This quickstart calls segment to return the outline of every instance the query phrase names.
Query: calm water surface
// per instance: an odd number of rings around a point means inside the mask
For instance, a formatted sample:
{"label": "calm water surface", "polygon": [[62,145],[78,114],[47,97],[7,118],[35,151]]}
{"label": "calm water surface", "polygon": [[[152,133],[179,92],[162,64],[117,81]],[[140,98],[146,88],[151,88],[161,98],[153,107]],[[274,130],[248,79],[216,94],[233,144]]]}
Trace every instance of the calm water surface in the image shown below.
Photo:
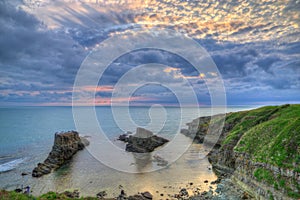
{"label": "calm water surface", "polygon": [[[37,195],[50,191],[63,191],[69,189],[79,189],[82,195],[93,195],[105,189],[110,197],[117,196],[123,188],[127,194],[133,194],[142,191],[150,191],[157,199],[160,193],[173,194],[178,192],[179,188],[188,187],[189,183],[193,182],[193,187],[199,187],[202,191],[210,186],[204,183],[204,180],[212,181],[217,178],[210,169],[210,165],[207,159],[199,159],[200,144],[192,144],[188,150],[175,162],[163,169],[147,173],[131,173],[121,172],[106,166],[97,160],[86,150],[78,152],[71,161],[57,171],[40,178],[33,178],[29,175],[21,176],[21,172],[31,172],[38,162],[42,162],[46,158],[52,147],[55,132],[76,130],[71,107],[19,107],[15,108],[0,108],[0,188],[13,189],[23,186],[31,186],[33,193]],[[167,108],[155,107],[151,109],[147,107],[129,107],[129,113],[132,120],[128,122],[127,107],[117,107],[114,111],[114,116],[110,107],[95,107],[98,121],[106,137],[119,148],[124,148],[124,144],[115,139],[125,131],[135,131],[136,126],[146,127],[158,134],[171,140],[182,128],[186,128],[185,124],[200,116],[207,116],[211,113],[209,108],[181,108]],[[82,107],[80,112],[85,124],[80,134],[88,136],[96,134],[87,112],[87,108]],[[141,166],[138,162],[132,162],[130,167],[138,169],[143,168],[151,171],[157,167],[151,160]],[[178,134],[181,145],[192,143],[190,139]],[[251,107],[228,107],[227,112],[249,109]],[[109,156],[111,152],[103,150],[103,154]],[[131,153],[123,152],[128,156],[133,157]],[[118,119],[116,124],[116,114]],[[89,139],[93,142],[93,137]]]}

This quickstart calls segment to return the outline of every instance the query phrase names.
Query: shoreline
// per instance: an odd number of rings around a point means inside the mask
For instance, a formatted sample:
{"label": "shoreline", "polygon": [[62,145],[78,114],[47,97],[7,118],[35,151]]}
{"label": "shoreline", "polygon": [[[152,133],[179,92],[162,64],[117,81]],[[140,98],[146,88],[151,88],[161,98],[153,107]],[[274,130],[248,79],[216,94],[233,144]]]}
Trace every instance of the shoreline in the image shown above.
{"label": "shoreline", "polygon": [[[297,117],[300,110],[300,105],[285,105],[281,106],[271,106],[259,108],[252,110],[236,112],[227,114],[223,131],[217,143],[208,155],[208,162],[219,179],[203,182],[211,185],[206,189],[199,187],[195,181],[184,181],[185,186],[176,188],[175,182],[170,182],[159,188],[173,188],[176,192],[162,192],[161,189],[157,190],[148,190],[143,187],[127,194],[133,194],[137,192],[142,192],[149,191],[157,197],[163,199],[167,198],[204,199],[225,199],[229,197],[232,199],[263,199],[267,198],[282,199],[297,199],[297,188],[299,184],[290,181],[299,180],[299,173],[296,168],[292,169],[283,167],[279,168],[274,164],[270,164],[270,159],[265,162],[258,162],[254,155],[248,152],[246,147],[240,148],[246,143],[240,141],[247,139],[252,141],[251,133],[256,135],[259,131],[260,137],[270,133],[264,130],[265,125],[270,124],[275,127],[281,120],[295,122],[295,129],[299,128]],[[210,117],[200,117],[198,122],[194,120],[193,123],[189,123],[189,129],[181,134],[187,138],[196,138],[193,144],[203,143]],[[116,186],[110,186],[115,188],[116,192],[109,192],[108,196],[117,197],[123,189],[126,193],[128,190],[124,188],[121,189]],[[251,142],[250,145],[258,145],[262,142],[270,143],[271,137],[267,137],[263,140],[255,140],[256,143]],[[287,185],[281,188],[277,188],[280,180],[286,180]],[[274,178],[273,173],[279,174],[281,179]],[[131,182],[129,179],[126,183],[121,184],[127,187]],[[96,186],[98,182],[89,182]],[[84,193],[85,189],[82,187],[80,192]],[[239,132],[234,132],[231,130],[242,130]],[[182,173],[183,167],[177,172]],[[193,173],[190,170],[186,175]],[[271,147],[266,150],[266,152],[270,151]],[[269,173],[267,178],[264,173]],[[111,177],[107,177],[107,180],[111,180]],[[194,125],[199,123],[199,127]],[[63,187],[67,189],[73,187]],[[272,134],[278,134],[277,131]],[[164,177],[170,177],[169,174]],[[89,194],[95,194],[93,191]],[[161,176],[158,172],[158,177]],[[83,150],[81,153],[85,154]],[[255,130],[253,133],[250,131]],[[296,120],[294,119],[295,114]]]}

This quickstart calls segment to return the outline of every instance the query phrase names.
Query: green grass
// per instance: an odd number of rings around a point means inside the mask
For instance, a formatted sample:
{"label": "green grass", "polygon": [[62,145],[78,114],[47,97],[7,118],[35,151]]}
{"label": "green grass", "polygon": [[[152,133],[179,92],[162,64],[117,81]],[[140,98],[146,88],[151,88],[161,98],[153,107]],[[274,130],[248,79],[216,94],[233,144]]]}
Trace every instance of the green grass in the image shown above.
{"label": "green grass", "polygon": [[299,199],[300,198],[300,194],[297,192],[292,191],[288,191],[288,196],[292,198]]}
{"label": "green grass", "polygon": [[268,163],[280,167],[288,168],[290,169],[300,165],[300,105],[292,105],[287,107],[279,107],[279,109],[271,115],[268,115],[273,112],[270,110],[266,117],[270,119],[258,124],[248,129],[244,133],[239,142],[235,148],[235,151],[240,152],[245,152],[252,155],[253,160],[260,162]]}
{"label": "green grass", "polygon": [[272,173],[269,171],[265,169],[261,168],[258,168],[260,169],[256,169],[254,172],[254,175],[258,181],[261,181],[259,182],[263,181],[267,182],[269,185],[273,185],[275,180],[275,179]]}
{"label": "green grass", "polygon": [[[221,150],[233,151],[236,153],[247,154],[253,162],[265,163],[284,169],[288,169],[300,173],[300,105],[284,105],[282,106],[267,106],[252,110],[233,113],[229,113],[226,117],[225,126],[230,127],[230,130],[226,130],[225,139],[222,140]],[[279,191],[283,191],[289,196],[296,199],[300,198],[299,193],[300,189],[300,185],[294,180],[281,177],[277,177],[270,171],[263,168],[253,170],[253,175],[258,181],[268,185]],[[297,188],[296,190],[292,190],[291,188]],[[270,199],[272,198],[272,194],[270,194]]]}
{"label": "green grass", "polygon": [[268,107],[264,107],[257,109],[253,110],[234,113],[229,114],[229,115],[226,119],[225,123],[232,124],[234,124],[234,126],[224,141],[223,144],[227,144],[231,142],[232,140],[237,139],[246,132],[254,127],[258,124],[260,124],[266,121],[268,121],[271,116],[278,111],[279,107],[275,106],[266,106]]}
{"label": "green grass", "polygon": [[36,198],[32,197],[34,196],[28,195],[17,193],[13,191],[8,192],[8,191],[1,190],[0,193],[0,200],[33,200]]}
{"label": "green grass", "polygon": [[[64,200],[70,200],[73,198],[69,198],[67,197],[63,194],[59,194],[55,192],[49,192],[38,197],[35,197],[31,195],[29,195],[13,192],[15,191],[10,191],[0,190],[0,200],[57,200],[55,199]],[[76,199],[83,200],[96,200],[99,198],[93,197],[82,197]]]}

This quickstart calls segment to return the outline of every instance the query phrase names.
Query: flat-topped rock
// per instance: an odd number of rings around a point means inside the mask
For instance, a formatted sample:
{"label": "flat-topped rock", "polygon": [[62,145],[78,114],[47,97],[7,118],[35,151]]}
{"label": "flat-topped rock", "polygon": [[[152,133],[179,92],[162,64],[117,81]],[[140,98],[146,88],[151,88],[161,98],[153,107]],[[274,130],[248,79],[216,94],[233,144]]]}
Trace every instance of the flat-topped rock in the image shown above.
{"label": "flat-topped rock", "polygon": [[66,161],[71,159],[74,154],[79,150],[82,150],[85,146],[89,144],[89,143],[86,138],[83,138],[79,137],[79,133],[75,131],[68,131],[70,132],[55,133],[54,145],[53,146],[51,151],[46,159],[43,163],[38,163],[37,167],[35,167],[32,173],[33,178],[34,177],[39,177],[49,173],[53,170],[58,168],[63,165]]}
{"label": "flat-topped rock", "polygon": [[168,142],[169,142],[169,140],[158,136],[153,134],[154,133],[150,131],[143,128],[138,127],[136,131],[136,134],[132,135],[126,135],[124,134],[119,137],[119,140],[126,142],[126,148],[125,150],[129,152],[142,153],[148,153],[154,151],[156,148],[161,146]]}

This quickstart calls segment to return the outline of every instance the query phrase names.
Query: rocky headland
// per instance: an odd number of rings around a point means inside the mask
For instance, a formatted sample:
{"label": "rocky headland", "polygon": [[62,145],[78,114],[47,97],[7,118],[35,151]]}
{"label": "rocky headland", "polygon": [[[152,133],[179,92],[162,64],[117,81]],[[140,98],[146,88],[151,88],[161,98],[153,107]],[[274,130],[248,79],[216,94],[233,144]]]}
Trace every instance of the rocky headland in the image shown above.
{"label": "rocky headland", "polygon": [[43,163],[38,163],[37,167],[34,168],[32,172],[32,176],[35,177],[40,177],[46,174],[50,174],[52,170],[57,169],[61,166],[67,161],[71,159],[73,155],[77,153],[77,151],[81,150],[90,143],[88,141],[85,137],[80,137],[78,132],[74,131],[70,131],[68,132],[55,133],[54,144],[51,151],[46,159]]}
{"label": "rocky headland", "polygon": [[[214,147],[209,153],[208,158],[219,178],[219,182],[223,182],[223,189],[224,193],[235,187],[246,192],[243,198],[267,199],[286,200],[300,198],[300,105],[285,105],[281,106],[268,106],[252,110],[226,114],[225,122],[222,133]],[[188,124],[188,129],[182,130],[183,134],[189,137],[194,138],[194,142],[203,142],[210,124],[210,117],[201,117]],[[211,199],[222,199],[222,195],[218,194]],[[202,199],[199,195],[198,199]],[[213,122],[218,124],[218,121]]]}

